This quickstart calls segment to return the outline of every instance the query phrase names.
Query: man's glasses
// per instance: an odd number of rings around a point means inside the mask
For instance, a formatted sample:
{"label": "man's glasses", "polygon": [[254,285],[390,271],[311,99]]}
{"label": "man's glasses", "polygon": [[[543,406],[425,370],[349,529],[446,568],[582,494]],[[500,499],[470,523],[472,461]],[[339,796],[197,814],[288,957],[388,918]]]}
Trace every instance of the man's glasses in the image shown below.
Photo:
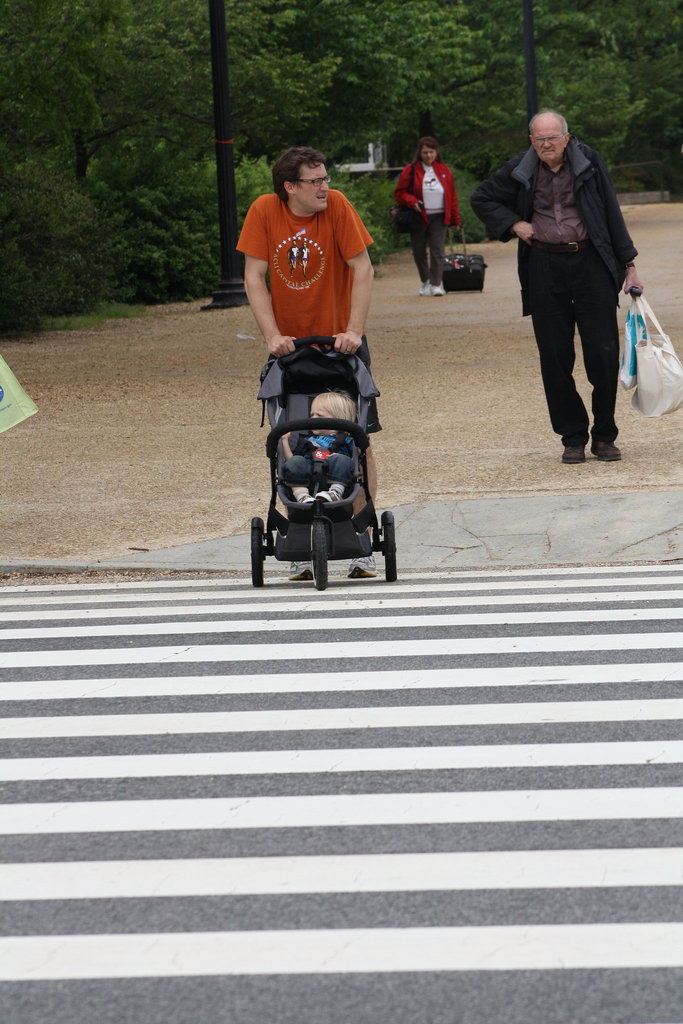
{"label": "man's glasses", "polygon": [[540,137],[532,137],[532,140],[535,145],[541,145],[547,143],[553,144],[562,139],[564,137],[561,135],[550,135],[552,136]]}
{"label": "man's glasses", "polygon": [[314,179],[295,179],[299,183],[303,183],[310,184],[317,188],[319,188],[323,183],[327,184],[330,180],[330,175],[325,175],[327,176],[312,178]]}

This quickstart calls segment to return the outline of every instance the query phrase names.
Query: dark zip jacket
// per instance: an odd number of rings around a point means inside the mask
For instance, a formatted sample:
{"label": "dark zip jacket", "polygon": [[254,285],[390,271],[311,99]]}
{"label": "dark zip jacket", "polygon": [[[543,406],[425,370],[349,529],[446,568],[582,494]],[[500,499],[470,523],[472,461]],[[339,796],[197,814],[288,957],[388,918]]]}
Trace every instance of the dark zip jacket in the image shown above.
{"label": "dark zip jacket", "polygon": [[[605,166],[597,152],[571,136],[565,152],[574,176],[574,187],[577,210],[592,243],[607,266],[615,284],[615,306],[625,278],[625,264],[634,259],[637,253],[625,224],[614,189]],[[531,222],[533,214],[533,202],[540,160],[531,146],[526,152],[517,155],[475,189],[470,200],[474,212],[484,223],[490,236],[504,242],[513,238],[512,225],[520,220]],[[530,245],[518,239],[518,271],[521,284],[523,315],[529,315],[529,271]]]}

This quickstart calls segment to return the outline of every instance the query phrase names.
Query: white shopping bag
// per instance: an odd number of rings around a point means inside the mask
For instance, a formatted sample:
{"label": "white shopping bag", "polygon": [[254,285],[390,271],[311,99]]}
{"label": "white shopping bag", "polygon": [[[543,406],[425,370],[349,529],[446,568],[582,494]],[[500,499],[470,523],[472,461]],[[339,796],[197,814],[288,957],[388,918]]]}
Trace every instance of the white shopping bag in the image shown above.
{"label": "white shopping bag", "polygon": [[[636,387],[631,400],[633,407],[645,417],[657,417],[674,411],[683,406],[683,366],[677,356],[669,337],[664,333],[647,301],[641,296],[632,300],[636,307],[638,328],[641,315],[644,329],[642,336],[638,336],[635,349],[636,373]],[[655,329],[654,333],[649,327],[648,319]]]}

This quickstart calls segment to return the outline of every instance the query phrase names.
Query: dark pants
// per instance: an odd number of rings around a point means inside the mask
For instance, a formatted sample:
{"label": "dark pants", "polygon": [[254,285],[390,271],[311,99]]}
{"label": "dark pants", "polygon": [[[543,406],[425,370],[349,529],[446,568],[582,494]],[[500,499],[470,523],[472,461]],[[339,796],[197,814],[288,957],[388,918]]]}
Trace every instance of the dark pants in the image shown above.
{"label": "dark pants", "polygon": [[[313,469],[313,460],[302,455],[294,455],[284,462],[281,476],[283,481],[289,485],[300,486],[308,486],[311,481]],[[324,463],[328,482],[340,482],[346,485],[350,484],[354,476],[354,464],[352,458],[342,453],[334,452]]]}
{"label": "dark pants", "polygon": [[[446,227],[443,213],[428,214],[428,223],[417,231],[410,233],[411,248],[414,260],[422,282],[428,281],[433,285],[440,285],[442,281],[445,255],[445,247]],[[429,243],[430,260],[428,263],[427,248]]]}
{"label": "dark pants", "polygon": [[589,438],[589,417],[573,378],[575,359],[575,327],[579,330],[586,373],[592,387],[593,441],[613,442],[619,433],[614,418],[619,372],[619,336],[616,313],[617,295],[614,280],[596,250],[590,245],[574,253],[554,253],[534,248],[530,250],[529,283],[533,327],[539,352],[543,384],[553,430],[561,436],[564,445],[585,445]]}

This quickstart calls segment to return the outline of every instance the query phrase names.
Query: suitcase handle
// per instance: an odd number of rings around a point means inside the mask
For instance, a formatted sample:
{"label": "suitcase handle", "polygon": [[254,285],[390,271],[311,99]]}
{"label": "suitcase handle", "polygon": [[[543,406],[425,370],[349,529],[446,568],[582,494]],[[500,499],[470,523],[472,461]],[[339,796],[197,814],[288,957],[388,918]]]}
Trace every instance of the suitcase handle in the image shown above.
{"label": "suitcase handle", "polygon": [[[461,225],[460,229],[465,261],[465,265],[468,266],[468,255],[464,229]],[[455,256],[452,238],[452,230],[449,225],[448,235],[451,257]]]}

